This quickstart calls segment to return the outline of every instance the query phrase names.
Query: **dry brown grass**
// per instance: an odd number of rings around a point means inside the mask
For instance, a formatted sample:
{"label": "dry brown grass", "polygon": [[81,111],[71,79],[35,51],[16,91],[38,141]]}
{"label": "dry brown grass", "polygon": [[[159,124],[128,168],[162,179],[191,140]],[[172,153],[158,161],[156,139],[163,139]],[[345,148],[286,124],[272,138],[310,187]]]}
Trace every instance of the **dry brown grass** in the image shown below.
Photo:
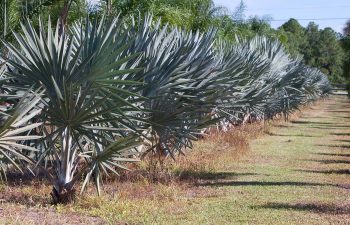
{"label": "dry brown grass", "polygon": [[[256,138],[262,135],[269,125],[262,123],[255,123],[237,127],[225,133],[219,132],[212,132],[202,139],[195,143],[193,149],[185,151],[186,155],[180,155],[175,162],[172,158],[167,158],[160,163],[160,161],[148,158],[142,162],[133,166],[131,171],[121,171],[121,176],[113,176],[104,179],[104,194],[107,198],[130,199],[170,199],[178,196],[202,198],[203,197],[216,197],[222,195],[220,191],[209,188],[195,186],[200,182],[207,181],[213,179],[221,179],[225,178],[226,174],[221,174],[213,171],[220,170],[221,162],[233,162],[249,152],[249,140]],[[50,193],[52,186],[43,176],[34,178],[31,174],[12,173],[8,175],[8,183],[0,186],[0,203],[20,204],[29,207],[50,207],[51,203]],[[96,196],[96,191],[93,186],[86,191],[85,195],[78,198],[77,202],[67,206],[72,207],[76,204],[84,208],[87,208],[102,204]],[[91,198],[88,196],[95,196]]]}
{"label": "dry brown grass", "polygon": [[108,181],[131,182],[159,183],[164,184],[185,182],[188,183],[195,183],[202,179],[205,179],[211,176],[210,173],[215,170],[219,170],[223,163],[227,163],[235,161],[249,152],[249,140],[255,139],[264,134],[269,129],[270,123],[256,122],[255,123],[247,124],[235,127],[227,132],[212,131],[203,138],[194,143],[193,149],[188,149],[184,151],[186,155],[179,155],[175,161],[170,157],[161,159],[149,157],[142,162],[133,166],[131,171],[121,171],[121,176],[117,177],[109,178]]}

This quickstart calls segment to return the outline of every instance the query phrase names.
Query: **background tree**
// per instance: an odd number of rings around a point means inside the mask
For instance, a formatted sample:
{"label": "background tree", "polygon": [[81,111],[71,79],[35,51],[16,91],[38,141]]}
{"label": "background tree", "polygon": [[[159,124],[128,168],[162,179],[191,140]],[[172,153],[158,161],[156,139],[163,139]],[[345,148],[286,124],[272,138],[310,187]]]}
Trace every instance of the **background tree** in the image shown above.
{"label": "background tree", "polygon": [[350,18],[346,23],[344,28],[343,31],[344,35],[346,36],[350,35]]}
{"label": "background tree", "polygon": [[110,0],[106,1],[101,1],[101,11],[106,11],[110,14],[115,15],[119,13],[123,16],[126,16],[132,14],[136,15],[139,13],[144,14],[150,12],[157,18],[161,17],[163,23],[168,23],[193,30],[199,30],[204,31],[213,25],[218,15],[223,15],[227,9],[223,7],[216,7],[212,0],[195,0],[191,1],[183,0],[131,0],[125,0],[113,1]]}
{"label": "background tree", "polygon": [[285,37],[285,41],[282,41],[289,52],[294,56],[301,55],[307,65],[321,69],[325,73],[326,73],[333,82],[341,82],[344,80],[343,75],[343,71],[344,51],[339,37],[340,35],[330,28],[320,29],[316,23],[310,22],[306,28],[302,27],[297,20],[291,19],[282,25],[279,29]]}
{"label": "background tree", "polygon": [[341,82],[342,80],[343,50],[338,39],[337,34],[334,30],[330,28],[326,28],[322,30],[318,30],[318,25],[312,22],[306,27],[306,42],[304,47],[300,51],[304,58],[306,64],[322,69],[329,77],[331,81],[336,82]]}
{"label": "background tree", "polygon": [[326,28],[320,31],[320,55],[319,60],[320,66],[329,76],[333,81],[338,82],[343,82],[342,73],[342,66],[344,58],[344,53],[339,40],[337,37],[337,33],[331,28]]}
{"label": "background tree", "polygon": [[306,43],[306,38],[305,33],[306,29],[300,25],[300,23],[295,19],[291,18],[279,28],[279,31],[283,33],[286,39],[283,43],[285,43],[285,46],[288,52],[294,56],[300,54],[304,47]]}
{"label": "background tree", "polygon": [[20,22],[24,21],[28,18],[32,20],[35,26],[38,27],[38,18],[41,17],[46,21],[50,15],[52,21],[56,21],[60,18],[63,25],[69,22],[73,22],[80,18],[84,17],[88,14],[89,10],[88,6],[88,2],[84,0],[34,0],[30,1],[24,0],[3,0],[0,4],[1,4],[0,11],[0,32],[2,39],[7,40],[13,40],[12,33],[11,31],[20,31]]}
{"label": "background tree", "polygon": [[343,34],[344,34],[341,40],[341,43],[345,53],[344,60],[343,71],[343,75],[346,80],[346,85],[348,92],[349,98],[350,96],[350,18],[345,25],[344,29],[343,30]]}
{"label": "background tree", "polygon": [[[23,21],[24,18],[31,18],[35,27],[38,27],[37,19],[39,16],[45,20],[50,16],[52,21],[56,21],[60,18],[62,26],[73,23],[80,18],[88,15],[100,17],[104,14],[111,16],[115,16],[119,14],[123,17],[151,12],[155,18],[162,18],[162,24],[166,23],[185,28],[188,30],[197,30],[204,32],[211,27],[215,27],[218,31],[218,37],[227,41],[236,42],[236,36],[247,38],[251,38],[257,35],[266,36],[274,40],[279,39],[292,56],[302,55],[306,64],[311,66],[315,66],[321,69],[330,76],[331,81],[341,82],[345,73],[343,64],[344,56],[343,51],[347,49],[345,39],[340,40],[339,35],[330,28],[320,30],[316,23],[310,23],[306,28],[302,27],[296,19],[291,19],[284,24],[277,30],[272,28],[269,23],[270,18],[254,16],[247,19],[245,15],[246,5],[242,0],[234,11],[230,13],[227,8],[216,6],[212,0],[195,0],[191,1],[183,0],[103,0],[90,2],[83,0],[34,0],[30,1],[20,0],[2,0],[1,5],[0,30],[2,38],[6,40],[13,41],[10,30],[18,31],[20,27],[18,21]],[[345,32],[349,34],[349,26],[347,26]]]}

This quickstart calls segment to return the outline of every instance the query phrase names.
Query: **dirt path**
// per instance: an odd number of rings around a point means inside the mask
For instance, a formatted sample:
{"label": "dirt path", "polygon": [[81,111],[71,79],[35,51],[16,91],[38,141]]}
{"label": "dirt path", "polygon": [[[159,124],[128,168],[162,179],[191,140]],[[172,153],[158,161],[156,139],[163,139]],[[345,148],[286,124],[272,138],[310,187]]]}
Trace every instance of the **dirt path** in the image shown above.
{"label": "dirt path", "polygon": [[109,223],[114,224],[125,222],[132,224],[350,224],[350,101],[344,96],[334,96],[329,99],[319,103],[304,111],[298,119],[290,122],[276,125],[264,136],[251,142],[250,152],[238,160],[225,160],[221,157],[212,157],[212,161],[217,164],[214,171],[207,172],[198,184],[183,187],[178,184],[163,185],[145,184],[139,183],[130,185],[130,189],[135,189],[137,193],[147,197],[131,197],[120,191],[116,196],[112,195],[100,198],[94,197],[83,199],[71,206],[65,207],[58,207],[24,206],[20,204],[6,203],[0,205],[0,223],[20,223],[28,218],[31,223],[40,224],[40,221],[50,224],[65,223],[69,224],[100,223]]}

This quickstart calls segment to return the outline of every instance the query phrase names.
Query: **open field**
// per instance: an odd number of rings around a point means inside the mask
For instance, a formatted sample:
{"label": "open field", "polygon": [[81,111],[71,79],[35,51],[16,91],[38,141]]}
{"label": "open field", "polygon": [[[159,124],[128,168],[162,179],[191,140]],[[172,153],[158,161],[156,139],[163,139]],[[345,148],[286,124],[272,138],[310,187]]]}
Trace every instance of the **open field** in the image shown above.
{"label": "open field", "polygon": [[[169,170],[164,176],[170,175],[170,179],[154,184],[147,179],[138,178],[133,182],[122,182],[114,181],[106,185],[106,193],[100,198],[96,197],[92,189],[73,204],[66,206],[50,206],[50,186],[36,180],[10,179],[9,185],[2,185],[0,189],[0,223],[7,224],[102,224],[106,223],[115,224],[283,224],[350,224],[350,101],[344,96],[333,96],[326,100],[323,100],[303,110],[289,122],[276,122],[264,125],[254,124],[238,130],[240,134],[231,135],[218,135],[196,143],[193,152],[189,154],[187,159],[181,159],[175,163],[168,163]],[[252,139],[247,147],[247,136]]]}

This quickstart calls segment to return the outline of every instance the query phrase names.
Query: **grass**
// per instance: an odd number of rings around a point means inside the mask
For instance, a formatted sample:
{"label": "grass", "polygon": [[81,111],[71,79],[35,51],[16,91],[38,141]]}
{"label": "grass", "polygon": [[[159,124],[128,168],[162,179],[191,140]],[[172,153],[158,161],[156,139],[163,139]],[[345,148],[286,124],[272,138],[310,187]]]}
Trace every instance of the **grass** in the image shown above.
{"label": "grass", "polygon": [[350,102],[343,96],[334,96],[302,110],[288,122],[279,121],[271,123],[247,125],[225,134],[212,132],[210,136],[196,143],[193,150],[176,162],[166,161],[163,170],[154,170],[155,174],[147,175],[146,171],[150,169],[150,164],[146,162],[133,169],[138,172],[124,174],[120,179],[110,180],[105,187],[105,192],[101,197],[97,197],[91,188],[86,195],[79,197],[75,203],[67,206],[52,206],[48,203],[50,186],[34,181],[0,187],[0,223],[19,223],[25,219],[29,223],[38,224],[55,222],[81,224],[92,223],[127,224],[321,224],[347,224],[350,220],[350,174],[349,167],[350,157],[349,153],[350,139]]}

